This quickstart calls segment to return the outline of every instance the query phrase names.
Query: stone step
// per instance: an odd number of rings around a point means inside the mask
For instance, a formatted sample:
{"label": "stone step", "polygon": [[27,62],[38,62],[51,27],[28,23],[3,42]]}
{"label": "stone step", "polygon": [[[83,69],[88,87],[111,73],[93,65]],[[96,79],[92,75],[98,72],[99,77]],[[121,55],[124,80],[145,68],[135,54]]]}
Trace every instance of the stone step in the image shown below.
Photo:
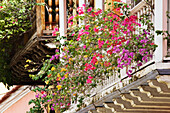
{"label": "stone step", "polygon": [[170,90],[166,84],[165,83],[161,83],[156,80],[150,80],[146,81],[148,82],[150,87],[156,88],[159,93],[168,94],[170,94]]}
{"label": "stone step", "polygon": [[103,106],[97,106],[96,108],[98,113],[114,113],[109,109],[108,109]]}
{"label": "stone step", "polygon": [[112,101],[104,102],[103,105],[105,106],[98,106],[97,105],[96,110],[91,110],[87,113],[170,113],[170,87],[165,83],[160,82],[157,77],[154,79],[149,80],[136,88],[137,89],[130,89],[129,92],[121,93],[120,96],[117,97],[112,99]]}
{"label": "stone step", "polygon": [[128,108],[132,108],[131,104],[129,103],[131,102],[126,101],[121,99],[121,97],[117,98],[114,98],[113,101],[115,105],[119,105],[121,108],[122,109],[124,110]]}
{"label": "stone step", "polygon": [[137,106],[132,106],[130,103],[130,102],[123,100],[120,98],[115,98],[117,99],[113,99],[115,105],[117,105],[121,106],[121,109],[124,110],[130,111],[131,109],[131,111],[135,110],[139,110],[140,112],[140,110],[149,111],[157,111],[161,110],[162,111],[170,111],[170,107],[168,106],[157,107],[153,106],[147,107],[149,106],[139,106],[141,107]]}
{"label": "stone step", "polygon": [[129,91],[131,96],[138,98],[138,99],[140,102],[151,103],[149,102],[158,103],[170,103],[170,99],[168,98],[156,98],[154,97],[150,98],[146,93],[142,93],[138,90],[134,89],[136,90],[132,89]]}
{"label": "stone step", "polygon": [[134,97],[129,94],[131,93],[123,93],[125,94],[121,94],[121,98],[126,101],[129,101],[133,107],[145,107],[150,108],[154,107],[152,108],[156,107],[157,109],[157,107],[162,108],[170,108],[170,103],[165,103],[167,102],[163,103],[155,103],[152,101],[147,103],[143,102],[141,102],[136,98],[138,97]]}
{"label": "stone step", "polygon": [[89,111],[87,112],[89,113],[98,113],[97,110],[91,110]]}
{"label": "stone step", "polygon": [[112,102],[107,102],[103,103],[104,107],[111,110],[113,112],[122,111],[120,106],[118,105],[116,105]]}
{"label": "stone step", "polygon": [[156,89],[151,87],[147,85],[142,85],[138,87],[140,91],[140,92],[145,93],[151,98],[151,97],[158,98],[169,98],[170,100],[170,94],[165,94],[159,93]]}

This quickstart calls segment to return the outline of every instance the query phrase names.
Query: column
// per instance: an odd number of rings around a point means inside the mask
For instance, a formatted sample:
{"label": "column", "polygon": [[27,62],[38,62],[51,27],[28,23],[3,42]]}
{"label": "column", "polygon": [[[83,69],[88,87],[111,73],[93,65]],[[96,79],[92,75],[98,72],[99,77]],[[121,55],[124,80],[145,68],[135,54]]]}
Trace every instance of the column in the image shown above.
{"label": "column", "polygon": [[65,36],[67,27],[66,18],[66,0],[59,0],[59,16],[60,14],[59,18],[59,22],[60,28],[59,27],[60,35],[61,36]]}
{"label": "column", "polygon": [[98,8],[104,10],[104,0],[95,0],[95,7],[96,11]]}
{"label": "column", "polygon": [[[155,0],[155,30],[163,30],[163,0]],[[157,36],[156,32],[154,38],[154,42],[157,46],[158,44],[158,46],[155,51],[154,56],[155,63],[156,62],[161,62],[163,59],[163,36],[159,35]]]}

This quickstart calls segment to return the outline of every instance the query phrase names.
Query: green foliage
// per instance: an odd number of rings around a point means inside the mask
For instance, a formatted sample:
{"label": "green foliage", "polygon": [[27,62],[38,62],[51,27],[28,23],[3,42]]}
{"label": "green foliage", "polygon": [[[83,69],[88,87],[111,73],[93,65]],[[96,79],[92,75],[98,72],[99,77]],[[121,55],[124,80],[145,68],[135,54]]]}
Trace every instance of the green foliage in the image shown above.
{"label": "green foliage", "polygon": [[8,2],[6,1],[2,1],[0,4],[1,8],[0,6],[0,82],[3,82],[4,84],[8,83],[9,85],[11,81],[10,62],[12,57],[17,49],[21,47],[18,44],[17,46],[17,41],[21,41],[20,36],[31,27],[31,17],[32,9],[35,4],[35,3],[29,0],[9,0]]}

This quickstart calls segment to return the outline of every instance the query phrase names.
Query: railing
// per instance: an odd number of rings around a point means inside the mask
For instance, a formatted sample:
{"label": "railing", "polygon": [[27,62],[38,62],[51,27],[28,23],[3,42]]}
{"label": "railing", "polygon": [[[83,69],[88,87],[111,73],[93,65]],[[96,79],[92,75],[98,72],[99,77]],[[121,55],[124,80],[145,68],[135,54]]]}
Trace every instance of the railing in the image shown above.
{"label": "railing", "polygon": [[[121,1],[119,0],[37,0],[38,3],[45,3],[45,5],[39,6],[38,5],[36,9],[37,23],[37,32],[38,36],[45,35],[51,35],[54,28],[56,28],[60,29],[61,34],[63,34],[67,32],[66,30],[69,26],[67,23],[67,21],[69,17],[77,14],[76,8],[80,6],[85,3],[85,4],[89,4],[89,7],[93,7],[95,9],[99,9],[97,8],[103,9],[101,10],[107,9],[111,6],[107,5],[110,2],[117,1]],[[80,24],[78,19],[77,21],[77,25]],[[103,3],[107,1],[107,4],[105,4]]]}
{"label": "railing", "polygon": [[142,1],[143,0],[131,0],[131,8],[135,7],[138,3]]}
{"label": "railing", "polygon": [[[154,9],[153,5],[154,7],[154,0],[150,0],[149,3],[150,4],[149,6],[147,2],[144,1],[146,0],[140,0],[140,2],[131,9],[131,15],[136,15],[140,20],[141,16],[143,16],[145,14],[149,15],[149,21],[150,19],[153,24],[154,22]],[[141,26],[145,28],[147,27],[145,26]],[[153,7],[153,9],[151,8],[152,7]]]}
{"label": "railing", "polygon": [[[104,0],[100,0],[100,2],[99,2],[96,0],[37,0],[38,3],[45,3],[45,5],[39,6],[37,6],[37,11],[36,9],[37,17],[37,32],[39,36],[44,34],[47,35],[51,35],[52,33],[52,29],[53,31],[55,27],[56,28],[60,29],[61,34],[65,33],[67,28],[70,26],[67,24],[66,24],[69,17],[77,14],[76,8],[80,6],[85,3],[85,4],[89,4],[89,7],[92,7],[96,9],[99,8],[103,9],[104,5]],[[77,25],[80,24],[78,20]]]}

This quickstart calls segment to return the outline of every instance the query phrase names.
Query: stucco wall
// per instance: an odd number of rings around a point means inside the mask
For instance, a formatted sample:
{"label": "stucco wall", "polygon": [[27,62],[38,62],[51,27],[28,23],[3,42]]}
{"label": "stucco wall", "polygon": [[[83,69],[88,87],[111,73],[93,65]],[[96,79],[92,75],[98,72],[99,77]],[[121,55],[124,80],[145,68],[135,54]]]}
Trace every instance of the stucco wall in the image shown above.
{"label": "stucco wall", "polygon": [[28,103],[31,99],[35,98],[35,93],[34,92],[30,92],[27,94],[22,98],[7,109],[4,113],[26,113],[27,110],[28,112],[31,106],[32,108],[32,105],[28,105]]}

